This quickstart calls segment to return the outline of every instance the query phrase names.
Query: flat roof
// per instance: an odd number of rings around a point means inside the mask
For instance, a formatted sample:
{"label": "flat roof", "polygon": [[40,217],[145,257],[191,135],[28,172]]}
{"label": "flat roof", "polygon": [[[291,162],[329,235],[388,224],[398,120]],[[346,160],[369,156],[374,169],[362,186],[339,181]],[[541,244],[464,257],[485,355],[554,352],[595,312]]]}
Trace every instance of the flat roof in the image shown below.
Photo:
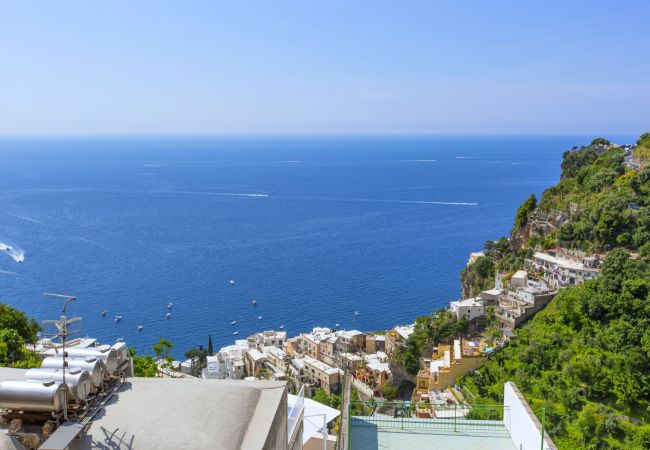
{"label": "flat roof", "polygon": [[600,269],[587,267],[580,263],[575,262],[571,260],[565,258],[553,256],[552,255],[540,252],[535,252],[533,257],[537,259],[541,259],[550,263],[553,264],[574,270],[580,270],[592,272],[600,272]]}
{"label": "flat roof", "polygon": [[117,395],[113,397],[92,423],[87,433],[92,436],[92,448],[138,448],[175,449],[181,448],[256,449],[262,448],[278,409],[283,407],[286,415],[286,382],[267,381],[175,379],[151,378],[133,378],[127,380]]}
{"label": "flat roof", "polygon": [[334,373],[338,372],[336,368],[334,368],[323,362],[309,356],[305,356],[303,359],[304,363],[311,365],[324,372],[330,375]]}

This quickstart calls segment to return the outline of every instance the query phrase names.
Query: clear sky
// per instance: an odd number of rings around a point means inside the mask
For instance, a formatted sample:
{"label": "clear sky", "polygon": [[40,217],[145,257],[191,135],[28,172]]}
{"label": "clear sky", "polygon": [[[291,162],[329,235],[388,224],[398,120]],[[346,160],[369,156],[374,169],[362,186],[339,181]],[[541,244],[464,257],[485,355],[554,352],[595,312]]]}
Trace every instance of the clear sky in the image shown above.
{"label": "clear sky", "polygon": [[0,133],[272,133],[640,133],[650,128],[650,3],[646,1],[357,1],[127,1],[65,1],[3,2],[0,19]]}

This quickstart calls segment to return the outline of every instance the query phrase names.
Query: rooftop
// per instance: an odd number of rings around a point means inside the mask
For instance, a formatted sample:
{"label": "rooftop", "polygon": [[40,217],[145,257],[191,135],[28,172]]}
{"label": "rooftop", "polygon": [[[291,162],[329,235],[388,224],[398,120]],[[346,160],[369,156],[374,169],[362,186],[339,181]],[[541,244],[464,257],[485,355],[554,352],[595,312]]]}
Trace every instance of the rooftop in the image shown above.
{"label": "rooftop", "polygon": [[483,302],[481,298],[482,297],[474,297],[476,298],[472,298],[461,300],[451,301],[450,304],[453,304],[459,306],[483,306]]}
{"label": "rooftop", "polygon": [[323,362],[308,356],[305,356],[303,359],[304,363],[312,366],[324,372],[329,375],[339,372],[336,368],[334,368]]}
{"label": "rooftop", "polygon": [[553,264],[573,270],[581,270],[593,272],[600,272],[600,269],[587,267],[583,264],[564,258],[550,255],[545,253],[539,252],[535,252],[533,256],[536,259],[540,259],[552,264]]}

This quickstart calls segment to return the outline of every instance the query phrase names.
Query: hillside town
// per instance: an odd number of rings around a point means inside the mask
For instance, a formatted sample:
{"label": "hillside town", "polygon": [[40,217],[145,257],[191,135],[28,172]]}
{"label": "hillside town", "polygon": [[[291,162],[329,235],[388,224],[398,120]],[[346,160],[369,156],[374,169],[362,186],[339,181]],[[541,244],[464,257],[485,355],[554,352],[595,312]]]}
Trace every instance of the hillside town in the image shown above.
{"label": "hillside town", "polygon": [[[259,380],[287,381],[290,392],[297,392],[303,387],[306,396],[312,397],[320,390],[327,396],[341,394],[346,375],[351,377],[351,384],[360,400],[391,399],[396,395],[395,391],[382,389],[393,382],[391,358],[399,347],[403,349],[416,324],[402,324],[385,331],[365,332],[354,329],[350,330],[315,327],[310,331],[291,337],[284,330],[268,330],[255,333],[207,356],[203,366],[195,359],[159,364],[165,376],[196,377],[208,379]],[[457,321],[467,321],[467,334],[439,342],[429,357],[421,357],[419,361],[420,368],[411,395],[407,397],[418,406],[413,413],[419,417],[428,417],[434,414],[436,405],[447,405],[466,402],[464,389],[455,382],[461,377],[479,368],[497,349],[516,337],[516,329],[547,305],[561,288],[576,286],[597,277],[600,271],[598,267],[605,255],[589,255],[583,252],[561,248],[556,248],[543,252],[534,252],[521,269],[513,273],[496,273],[493,288],[482,292],[478,296],[449,302],[445,312],[451,314]],[[468,266],[484,255],[482,251],[470,254]]]}

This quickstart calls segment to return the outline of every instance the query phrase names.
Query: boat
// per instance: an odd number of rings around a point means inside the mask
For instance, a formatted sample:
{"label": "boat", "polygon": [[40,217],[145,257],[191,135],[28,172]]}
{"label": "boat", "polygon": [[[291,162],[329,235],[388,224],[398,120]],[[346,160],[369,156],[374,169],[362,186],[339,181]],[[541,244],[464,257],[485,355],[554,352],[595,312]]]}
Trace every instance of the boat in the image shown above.
{"label": "boat", "polygon": [[170,303],[167,304],[167,308],[170,309],[172,309],[173,305],[174,304],[170,302]]}
{"label": "boat", "polygon": [[124,338],[122,337],[118,337],[116,340],[116,342],[123,342],[124,340]]}
{"label": "boat", "polygon": [[166,316],[168,319],[171,318],[172,315],[169,311],[166,315]]}
{"label": "boat", "polygon": [[358,310],[354,312],[355,317],[356,316],[359,316],[360,312]]}
{"label": "boat", "polygon": [[138,331],[142,331],[143,330],[143,326],[141,325],[140,324],[137,328]]}
{"label": "boat", "polygon": [[264,317],[260,315],[260,317],[259,315],[257,319],[260,320]]}
{"label": "boat", "polygon": [[258,305],[257,304],[256,300],[252,300],[252,305],[254,306]]}
{"label": "boat", "polygon": [[235,331],[231,334],[235,335],[238,335],[238,331]]}
{"label": "boat", "polygon": [[279,328],[280,329],[284,329],[284,325],[280,325]]}
{"label": "boat", "polygon": [[336,328],[339,328],[340,326],[339,322],[338,324],[337,322],[335,325]]}
{"label": "boat", "polygon": [[101,313],[101,316],[104,316],[102,317],[106,316],[107,312],[107,310],[103,310]]}
{"label": "boat", "polygon": [[230,285],[234,285],[235,283],[235,281],[231,279],[230,282],[229,280]]}
{"label": "boat", "polygon": [[232,320],[231,325],[235,325],[237,322],[238,321],[233,321]]}
{"label": "boat", "polygon": [[119,322],[122,318],[122,316],[120,315],[116,315],[114,319],[115,322]]}

